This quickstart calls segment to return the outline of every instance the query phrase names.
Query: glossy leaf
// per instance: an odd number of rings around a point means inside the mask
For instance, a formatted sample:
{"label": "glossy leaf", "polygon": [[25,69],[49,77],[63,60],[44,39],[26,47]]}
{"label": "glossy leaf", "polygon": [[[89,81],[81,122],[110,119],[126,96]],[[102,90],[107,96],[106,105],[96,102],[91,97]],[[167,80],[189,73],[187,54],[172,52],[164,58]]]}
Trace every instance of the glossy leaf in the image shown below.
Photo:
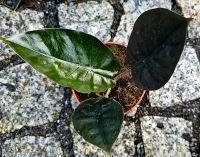
{"label": "glossy leaf", "polygon": [[91,98],[84,101],[80,104],[73,114],[72,119],[75,130],[87,141],[101,148],[107,152],[111,152],[111,148],[117,137],[120,131],[123,120],[123,109],[122,107],[117,101],[103,97],[98,97],[100,98]]}
{"label": "glossy leaf", "polygon": [[34,68],[38,71],[44,74],[54,81],[65,87],[71,87],[82,93],[96,92],[100,92],[104,91],[109,88],[115,86],[115,80],[112,79],[120,69],[119,65],[111,51],[102,43],[96,38],[90,35],[84,33],[66,29],[43,29],[41,30],[31,31],[5,39],[4,38],[0,38],[2,40],[12,48],[18,54]]}
{"label": "glossy leaf", "polygon": [[191,19],[188,19],[166,9],[158,8],[147,11],[140,16],[135,23],[128,45],[126,61],[130,66],[132,70],[132,83],[141,89],[154,90],[158,89],[164,85],[170,78],[177,64],[183,49],[186,37],[186,33],[188,24]]}

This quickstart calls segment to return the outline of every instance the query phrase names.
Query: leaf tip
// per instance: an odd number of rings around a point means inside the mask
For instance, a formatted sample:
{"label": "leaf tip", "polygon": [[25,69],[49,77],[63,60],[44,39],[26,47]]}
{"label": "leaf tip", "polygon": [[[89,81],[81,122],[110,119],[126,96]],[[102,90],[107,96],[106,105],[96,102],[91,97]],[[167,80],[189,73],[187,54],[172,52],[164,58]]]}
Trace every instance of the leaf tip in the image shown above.
{"label": "leaf tip", "polygon": [[112,146],[110,147],[102,148],[110,157],[111,155]]}
{"label": "leaf tip", "polygon": [[6,39],[0,36],[0,40],[3,41]]}
{"label": "leaf tip", "polygon": [[186,18],[189,24],[193,19],[194,18],[192,18]]}

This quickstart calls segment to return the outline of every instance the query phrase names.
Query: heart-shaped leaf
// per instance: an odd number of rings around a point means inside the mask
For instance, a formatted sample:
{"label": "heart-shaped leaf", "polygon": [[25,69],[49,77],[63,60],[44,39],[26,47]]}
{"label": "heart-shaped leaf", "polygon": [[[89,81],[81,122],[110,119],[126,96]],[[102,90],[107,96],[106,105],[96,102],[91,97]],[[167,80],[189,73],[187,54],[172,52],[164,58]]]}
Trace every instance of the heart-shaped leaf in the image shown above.
{"label": "heart-shaped leaf", "polygon": [[183,49],[186,37],[186,33],[188,24],[191,19],[188,19],[166,9],[158,8],[147,11],[140,16],[135,23],[129,42],[127,50],[127,54],[126,61],[130,66],[132,70],[132,80],[133,84],[142,89],[155,90],[163,86],[170,78],[177,64]]}
{"label": "heart-shaped leaf", "polygon": [[96,38],[90,35],[72,30],[64,29],[43,29],[41,30],[31,31],[18,35],[8,38],[0,38],[2,40],[10,46],[18,54],[34,68],[38,71],[44,74],[54,81],[60,84],[65,87],[71,87],[82,93],[101,92],[115,85],[115,81],[113,78],[118,71],[119,71],[120,67],[114,56],[108,47],[107,47]]}
{"label": "heart-shaped leaf", "polygon": [[93,144],[101,148],[107,152],[111,152],[111,148],[117,137],[120,131],[123,120],[123,109],[121,105],[116,101],[115,100],[102,97],[98,97],[100,98],[91,98],[84,101],[80,104],[73,114],[72,117],[73,124],[75,129],[84,139]]}

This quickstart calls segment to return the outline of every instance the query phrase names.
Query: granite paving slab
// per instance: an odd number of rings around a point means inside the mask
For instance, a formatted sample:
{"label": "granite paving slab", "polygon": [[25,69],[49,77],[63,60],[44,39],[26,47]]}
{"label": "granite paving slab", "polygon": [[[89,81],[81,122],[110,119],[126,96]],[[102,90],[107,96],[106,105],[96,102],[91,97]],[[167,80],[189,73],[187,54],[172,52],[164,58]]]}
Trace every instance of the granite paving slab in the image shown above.
{"label": "granite paving slab", "polygon": [[194,19],[190,22],[189,29],[189,38],[200,38],[200,0],[175,0],[177,1],[177,5],[181,7],[182,9],[183,15],[188,18],[192,18]]}
{"label": "granite paving slab", "polygon": [[141,121],[142,133],[144,142],[145,150],[146,157],[191,157],[189,142],[186,138],[185,140],[183,135],[192,136],[192,123],[181,118],[169,118],[154,116],[146,116],[142,118],[141,117]]}
{"label": "granite paving slab", "polygon": [[59,22],[61,28],[66,28],[80,31],[93,35],[102,41],[106,41],[110,40],[111,36],[110,35],[110,29],[113,19],[113,15],[114,11],[111,5],[105,0],[103,0],[103,1],[99,3],[94,1],[90,1],[76,5],[76,4],[69,5],[65,4],[61,4],[58,6]]}
{"label": "granite paving slab", "polygon": [[197,57],[196,52],[194,48],[190,46],[186,46],[180,59],[173,74],[170,79],[163,87],[159,89],[154,91],[150,91],[150,101],[152,106],[157,106],[165,108],[171,106],[178,104],[183,104],[183,102],[196,99],[200,97],[200,64]]}
{"label": "granite paving slab", "polygon": [[164,8],[171,9],[171,0],[139,0],[141,1],[133,0],[127,0],[127,2],[124,2],[123,6],[124,6],[125,13],[122,17],[118,31],[115,38],[114,37],[114,41],[119,42],[124,44],[128,44],[128,41],[130,36],[135,22],[138,17],[144,12],[150,9],[152,9],[160,7]]}
{"label": "granite paving slab", "polygon": [[[44,157],[52,157],[56,156],[61,157],[67,156],[72,157],[82,157],[84,156],[97,157],[109,156],[93,145],[88,143],[76,133],[70,123],[71,107],[64,103],[63,98],[69,103],[70,97],[69,90],[64,91],[62,88],[34,70],[26,64],[7,66],[1,69],[1,60],[11,55],[12,51],[4,44],[0,43],[0,156],[11,157]],[[200,74],[200,67],[195,53],[199,53],[198,49],[194,47],[193,42],[188,41],[175,72],[171,78],[168,84],[159,90],[150,93],[150,97],[151,105],[148,101],[148,94],[146,101],[141,103],[139,107],[127,117],[126,116],[120,134],[113,147],[111,156],[117,157],[197,157],[199,145],[197,138],[200,134],[198,130],[197,116],[200,112],[199,108],[200,88],[199,76]],[[90,1],[76,4],[72,1],[53,1],[44,3],[44,8],[45,17],[42,12],[38,12],[27,9],[14,12],[0,5],[0,35],[7,36],[29,30],[42,28],[44,24],[46,26],[68,28],[85,32],[95,36],[102,41],[109,41],[112,33],[111,26],[114,21],[114,12],[118,9],[124,10],[126,14],[121,13],[116,23],[120,23],[116,36],[114,40],[122,43],[127,44],[135,21],[140,14],[149,9],[160,7],[171,9],[175,5],[179,12],[185,16],[194,18],[189,27],[188,40],[194,40],[196,45],[197,43],[199,36],[199,0],[190,1],[184,0],[134,0],[108,1],[104,0],[101,2]],[[123,5],[119,7],[114,6],[119,3]]]}
{"label": "granite paving slab", "polygon": [[[25,31],[38,29],[43,28],[43,16],[44,16],[43,12],[39,12],[28,9],[22,10],[24,11],[18,12],[14,11],[3,6],[0,6],[0,36],[4,36],[7,37],[16,34],[21,33]],[[7,46],[0,41],[0,60],[6,57],[11,56],[12,53],[13,55],[13,51]]]}
{"label": "granite paving slab", "polygon": [[55,139],[56,138],[50,137],[39,137],[31,136],[27,136],[25,137],[12,139],[10,140],[6,140],[3,145],[3,149],[2,154],[3,157],[63,157],[63,154],[60,146],[60,142]]}
{"label": "granite paving slab", "polygon": [[20,65],[0,71],[0,106],[2,114],[2,120],[1,118],[2,125],[0,129],[6,132],[14,131],[15,129],[19,129],[23,126],[27,125],[29,126],[40,125],[49,122],[55,121],[58,117],[62,106],[62,102],[63,92],[59,85],[54,83],[45,77],[34,70],[29,65],[25,63],[25,64]]}
{"label": "granite paving slab", "polygon": [[[129,157],[134,155],[135,153],[134,141],[135,133],[135,126],[133,122],[125,122],[124,120],[122,128],[118,137],[113,146],[113,148],[111,154],[112,157]],[[109,154],[107,154],[102,150],[96,147],[91,144],[87,143],[84,139],[73,130],[74,144],[74,148],[75,156],[78,157],[88,156],[89,157],[105,157]]]}

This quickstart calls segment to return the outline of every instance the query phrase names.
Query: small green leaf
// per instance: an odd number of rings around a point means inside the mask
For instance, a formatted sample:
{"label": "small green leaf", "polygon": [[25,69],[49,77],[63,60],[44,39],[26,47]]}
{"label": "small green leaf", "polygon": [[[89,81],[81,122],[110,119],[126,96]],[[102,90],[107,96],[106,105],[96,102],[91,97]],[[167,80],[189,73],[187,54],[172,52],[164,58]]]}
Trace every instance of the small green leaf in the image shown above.
{"label": "small green leaf", "polygon": [[103,97],[98,97],[100,98],[91,98],[84,101],[80,104],[73,114],[72,117],[73,124],[76,131],[87,141],[101,148],[107,152],[110,152],[113,144],[115,141],[120,131],[123,120],[123,109],[121,105],[117,101]]}
{"label": "small green leaf", "polygon": [[138,87],[142,89],[149,90],[154,90],[158,89],[164,85],[170,78],[177,64],[182,52],[185,42],[188,23],[192,19],[188,19],[166,9],[161,8],[157,8],[144,12],[137,20],[134,26],[130,39],[127,50],[127,55],[126,59],[128,63],[132,69],[132,83]]}
{"label": "small green leaf", "polygon": [[102,92],[109,88],[115,86],[115,82],[114,77],[120,69],[120,66],[116,60],[110,49],[101,42],[96,38],[90,35],[72,30],[64,29],[43,29],[28,32],[8,38],[0,38],[2,40],[12,48],[18,54],[34,68],[38,71],[44,74],[54,81],[65,87],[70,87],[75,89],[80,92],[84,93],[97,92]]}

